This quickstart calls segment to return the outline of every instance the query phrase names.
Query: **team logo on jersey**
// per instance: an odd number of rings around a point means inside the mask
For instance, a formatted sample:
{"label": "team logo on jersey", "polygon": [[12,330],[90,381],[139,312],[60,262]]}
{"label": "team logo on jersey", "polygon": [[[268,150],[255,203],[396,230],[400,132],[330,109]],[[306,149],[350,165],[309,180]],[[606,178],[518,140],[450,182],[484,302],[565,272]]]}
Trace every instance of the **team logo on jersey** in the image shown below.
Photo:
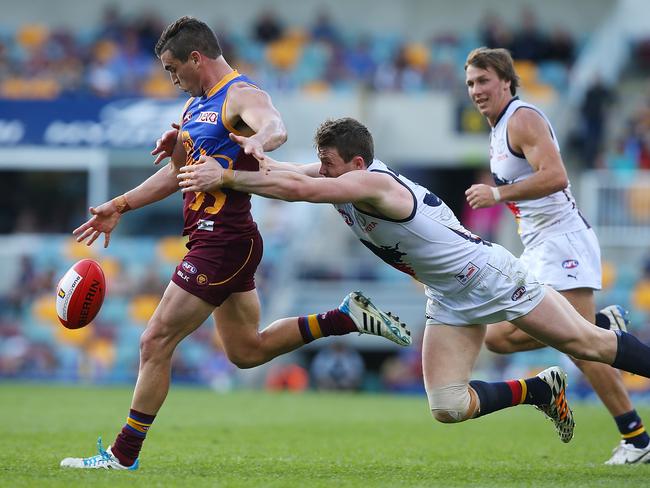
{"label": "team logo on jersey", "polygon": [[403,257],[407,255],[406,253],[400,251],[399,248],[400,243],[398,243],[394,246],[377,246],[370,242],[360,238],[360,242],[363,244],[382,260],[396,269],[414,277],[416,276],[415,270],[411,266],[411,265],[403,260]]}
{"label": "team logo on jersey", "polygon": [[562,262],[562,267],[566,269],[573,269],[579,266],[579,262],[577,260],[573,259],[569,259]]}
{"label": "team logo on jersey", "polygon": [[476,275],[480,268],[470,261],[463,269],[463,270],[454,277],[463,285],[465,285],[470,281],[472,277]]}
{"label": "team logo on jersey", "polygon": [[183,261],[182,264],[182,268],[186,271],[191,274],[196,274],[197,272],[197,268],[192,264],[186,261]]}
{"label": "team logo on jersey", "polygon": [[193,114],[189,111],[184,115],[183,120],[183,122],[184,124],[188,122],[192,117]]}
{"label": "team logo on jersey", "polygon": [[338,211],[343,218],[345,222],[348,226],[352,226],[353,225],[353,221],[350,215],[345,212],[344,210],[338,209]]}
{"label": "team logo on jersey", "polygon": [[197,283],[200,285],[204,285],[207,283],[208,279],[206,275],[204,274],[199,274],[196,278]]}
{"label": "team logo on jersey", "polygon": [[216,125],[218,122],[219,117],[219,113],[218,112],[210,111],[206,111],[204,112],[200,112],[200,113],[197,119],[197,122],[213,124]]}
{"label": "team logo on jersey", "polygon": [[524,286],[520,286],[520,287],[516,289],[514,293],[512,294],[511,299],[512,301],[516,301],[520,299],[526,292],[526,287]]}

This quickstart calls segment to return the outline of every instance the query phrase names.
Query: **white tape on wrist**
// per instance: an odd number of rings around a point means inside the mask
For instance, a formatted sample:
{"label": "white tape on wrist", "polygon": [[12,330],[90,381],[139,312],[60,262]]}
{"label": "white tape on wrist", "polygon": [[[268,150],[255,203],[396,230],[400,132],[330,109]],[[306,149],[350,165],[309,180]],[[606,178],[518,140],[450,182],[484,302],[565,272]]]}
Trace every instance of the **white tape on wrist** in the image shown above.
{"label": "white tape on wrist", "polygon": [[493,197],[496,202],[499,202],[501,199],[500,191],[499,191],[498,187],[491,187],[491,192],[492,190]]}

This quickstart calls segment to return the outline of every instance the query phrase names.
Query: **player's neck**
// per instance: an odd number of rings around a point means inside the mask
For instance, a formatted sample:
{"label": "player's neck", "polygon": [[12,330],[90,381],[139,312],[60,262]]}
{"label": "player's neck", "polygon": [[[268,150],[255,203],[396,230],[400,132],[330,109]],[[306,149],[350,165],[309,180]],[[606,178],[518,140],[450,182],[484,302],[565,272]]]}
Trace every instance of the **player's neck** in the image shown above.
{"label": "player's neck", "polygon": [[515,97],[513,96],[509,96],[504,98],[495,111],[495,113],[487,117],[488,122],[491,127],[495,127],[498,122],[502,116],[504,112],[508,106]]}
{"label": "player's neck", "polygon": [[234,71],[232,67],[227,63],[223,56],[221,56],[216,59],[210,60],[201,82],[201,87],[205,95],[226,76]]}

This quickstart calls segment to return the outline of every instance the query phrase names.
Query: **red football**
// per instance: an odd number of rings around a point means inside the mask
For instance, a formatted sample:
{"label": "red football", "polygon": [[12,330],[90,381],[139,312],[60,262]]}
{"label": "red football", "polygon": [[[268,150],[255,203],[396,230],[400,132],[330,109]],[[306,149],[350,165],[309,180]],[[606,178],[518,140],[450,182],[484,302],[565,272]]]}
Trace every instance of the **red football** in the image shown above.
{"label": "red football", "polygon": [[59,320],[64,326],[70,329],[77,329],[83,327],[93,320],[101,308],[105,293],[105,279],[103,271],[98,263],[90,259],[84,259],[74,264],[65,274],[57,286],[56,309]]}

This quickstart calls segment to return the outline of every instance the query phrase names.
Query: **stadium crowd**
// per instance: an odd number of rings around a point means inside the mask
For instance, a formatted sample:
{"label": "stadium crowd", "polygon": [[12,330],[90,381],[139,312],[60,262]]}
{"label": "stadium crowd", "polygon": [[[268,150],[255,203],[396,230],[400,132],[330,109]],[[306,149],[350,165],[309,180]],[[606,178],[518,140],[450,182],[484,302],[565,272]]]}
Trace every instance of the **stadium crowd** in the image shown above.
{"label": "stadium crowd", "polygon": [[[388,32],[379,34],[353,30],[333,21],[326,10],[321,10],[309,26],[291,25],[282,20],[277,12],[270,8],[261,12],[253,24],[239,31],[219,24],[212,26],[218,34],[227,59],[270,91],[305,90],[309,91],[366,89],[370,90],[414,92],[429,90],[453,91],[463,84],[462,62],[467,51],[477,43],[495,47],[508,47],[522,64],[518,69],[543,89],[561,89],[566,85],[569,68],[574,60],[577,42],[569,32],[556,27],[547,32],[540,27],[531,8],[523,8],[518,29],[509,27],[498,16],[487,12],[481,32],[440,32],[422,40],[408,39],[406,35]],[[127,18],[115,6],[106,8],[100,25],[89,29],[50,28],[42,24],[26,24],[17,28],[0,23],[0,97],[13,99],[97,96],[102,97],[132,96],[173,97],[182,96],[169,82],[153,53],[154,44],[167,21],[152,9]]]}

